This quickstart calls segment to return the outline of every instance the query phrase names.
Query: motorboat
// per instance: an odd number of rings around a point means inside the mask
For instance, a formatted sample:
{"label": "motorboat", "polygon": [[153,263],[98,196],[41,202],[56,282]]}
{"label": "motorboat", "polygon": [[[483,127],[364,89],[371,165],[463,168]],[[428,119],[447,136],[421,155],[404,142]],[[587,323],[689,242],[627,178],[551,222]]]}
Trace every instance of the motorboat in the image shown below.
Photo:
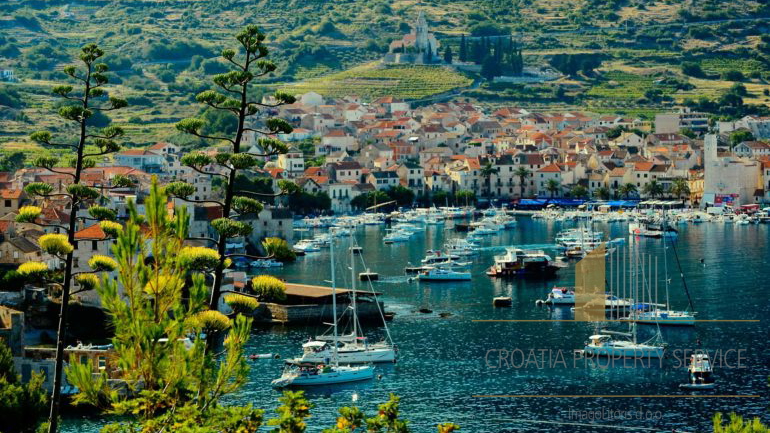
{"label": "motorboat", "polygon": [[262,260],[256,260],[251,262],[250,265],[252,267],[262,268],[279,267],[283,267],[284,264],[282,262],[274,260],[275,259],[266,259]]}
{"label": "motorboat", "polygon": [[554,287],[548,295],[544,303],[551,305],[575,305],[575,295],[574,288],[570,287]]}
{"label": "motorboat", "polygon": [[389,233],[383,237],[384,244],[400,243],[409,241],[412,235],[399,231],[394,231]]}
{"label": "motorboat", "polygon": [[714,389],[716,386],[713,376],[713,365],[710,361],[709,355],[705,353],[697,352],[693,354],[692,353],[688,367],[689,377],[689,381],[690,382],[678,385],[680,389],[692,390],[707,390]]}
{"label": "motorboat", "polygon": [[444,248],[448,254],[460,256],[470,256],[478,254],[479,245],[466,239],[455,239],[445,243]]}
{"label": "motorboat", "polygon": [[433,266],[417,274],[417,278],[421,281],[471,281],[471,272],[456,271],[450,267],[437,267]]}
{"label": "motorboat", "polygon": [[310,240],[304,239],[306,240],[301,240],[294,245],[293,249],[307,253],[308,252],[316,252],[320,251],[320,247],[317,244]]}
{"label": "motorboat", "polygon": [[528,251],[518,248],[506,248],[506,254],[495,256],[495,263],[486,271],[487,275],[494,277],[521,276],[538,276],[547,277],[555,275],[560,267],[555,265],[553,259],[542,250],[532,250]]}
{"label": "motorboat", "polygon": [[429,250],[425,258],[421,260],[422,263],[428,265],[450,261],[454,261],[460,259],[459,255],[443,253],[439,250]]}

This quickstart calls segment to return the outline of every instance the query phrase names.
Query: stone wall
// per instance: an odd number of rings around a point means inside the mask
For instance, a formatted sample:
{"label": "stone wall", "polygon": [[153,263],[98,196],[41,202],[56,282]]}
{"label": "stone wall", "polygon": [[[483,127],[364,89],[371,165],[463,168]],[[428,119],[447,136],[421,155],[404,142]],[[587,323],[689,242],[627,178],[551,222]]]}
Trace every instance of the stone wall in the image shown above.
{"label": "stone wall", "polygon": [[0,306],[0,337],[11,349],[13,356],[21,356],[23,351],[24,319],[24,313],[4,306]]}

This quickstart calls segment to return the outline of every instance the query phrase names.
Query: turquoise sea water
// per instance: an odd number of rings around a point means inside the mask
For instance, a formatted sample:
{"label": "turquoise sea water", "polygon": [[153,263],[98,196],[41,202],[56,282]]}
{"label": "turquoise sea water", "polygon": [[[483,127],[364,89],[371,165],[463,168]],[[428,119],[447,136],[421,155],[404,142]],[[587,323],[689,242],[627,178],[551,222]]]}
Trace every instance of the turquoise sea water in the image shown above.
{"label": "turquoise sea water", "polygon": [[[356,242],[364,247],[363,256],[367,266],[380,274],[382,280],[373,284],[386,303],[386,310],[398,313],[389,328],[399,349],[398,363],[376,366],[381,379],[308,391],[314,406],[309,431],[317,432],[333,425],[338,406],[357,405],[372,415],[391,392],[401,396],[401,411],[416,432],[433,432],[438,422],[454,421],[466,432],[609,431],[598,424],[630,427],[630,431],[710,431],[711,418],[714,412],[736,412],[770,421],[768,390],[770,351],[768,324],[770,301],[767,267],[770,262],[770,225],[746,226],[710,223],[677,227],[680,231],[676,246],[699,319],[760,319],[759,323],[714,322],[685,328],[663,327],[662,333],[672,356],[661,365],[603,365],[573,360],[573,350],[581,348],[594,329],[591,323],[555,321],[527,322],[473,322],[486,319],[573,319],[569,309],[552,310],[534,305],[555,285],[574,285],[574,261],[553,280],[493,280],[483,273],[504,246],[550,247],[557,232],[574,224],[519,218],[519,226],[486,239],[472,265],[473,282],[431,283],[408,282],[402,271],[408,262],[418,264],[428,249],[440,248],[447,238],[465,236],[441,226],[429,228],[405,244],[383,245],[384,227],[362,226],[356,230]],[[760,395],[756,398],[696,397],[677,388],[688,377],[681,365],[684,349],[707,349],[716,360],[730,364],[716,367],[717,389],[700,395]],[[283,358],[299,355],[302,342],[325,329],[290,326],[255,328],[248,353],[279,353]],[[283,360],[253,360],[249,383],[231,401],[241,404],[251,403],[272,415],[280,392],[270,389],[270,381],[280,375]],[[329,249],[302,257],[297,262],[273,273],[293,283],[322,284],[330,278]],[[684,308],[687,302],[670,247],[667,252],[671,282],[671,300],[673,308]],[[99,418],[67,418],[63,431],[78,432],[98,430]],[[643,239],[627,244],[645,253],[663,257],[663,240]],[[625,223],[595,223],[594,227],[612,238],[628,236]],[[348,287],[351,273],[344,262],[337,265],[338,286]],[[493,308],[493,296],[512,296],[512,308]],[[550,395],[653,395],[659,397],[534,397]],[[514,353],[511,367],[498,363],[499,348]],[[640,336],[650,335],[654,327],[640,327]],[[432,309],[434,314],[421,314],[415,311],[423,307]],[[373,336],[382,336],[382,329],[369,329]],[[349,241],[343,240],[338,251],[344,251]],[[549,421],[563,424],[544,424],[530,421]],[[598,411],[603,419],[591,420]],[[451,317],[438,317],[447,311]]]}

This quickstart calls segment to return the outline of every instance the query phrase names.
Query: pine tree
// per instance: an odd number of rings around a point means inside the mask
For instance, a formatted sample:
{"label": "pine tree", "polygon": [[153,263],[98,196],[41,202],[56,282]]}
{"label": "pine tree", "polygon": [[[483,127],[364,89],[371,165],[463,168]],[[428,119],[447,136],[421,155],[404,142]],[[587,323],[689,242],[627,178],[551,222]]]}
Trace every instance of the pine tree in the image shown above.
{"label": "pine tree", "polygon": [[483,77],[491,82],[495,76],[499,75],[498,72],[496,62],[492,56],[487,56],[482,63],[481,72],[480,72]]}
{"label": "pine tree", "polygon": [[20,378],[15,371],[11,349],[0,338],[0,419],[2,423],[3,433],[25,433],[37,431],[38,426],[44,418],[48,406],[46,392],[43,387],[44,377],[42,373],[35,372],[27,384],[20,383]]}
{"label": "pine tree", "polygon": [[447,64],[451,65],[453,60],[453,54],[451,49],[447,44],[447,46],[444,51],[444,62]]}
{"label": "pine tree", "polygon": [[[104,87],[109,82],[105,73],[108,69],[107,64],[97,62],[105,54],[95,43],[82,46],[79,56],[81,67],[67,66],[62,70],[79,88],[68,84],[55,86],[52,90],[55,95],[66,100],[67,104],[58,110],[58,115],[66,121],[75,124],[76,135],[70,139],[55,140],[50,131],[39,131],[30,135],[30,139],[47,147],[64,148],[73,155],[68,162],[72,171],[57,170],[59,158],[47,156],[38,157],[33,161],[33,165],[71,178],[71,183],[66,186],[66,192],[56,192],[51,184],[36,182],[25,185],[25,192],[32,197],[40,198],[45,201],[53,197],[63,197],[68,203],[70,214],[67,226],[55,226],[65,234],[46,234],[37,239],[42,250],[63,260],[65,264],[63,280],[54,282],[61,283],[62,289],[57,337],[56,354],[49,420],[49,432],[56,432],[58,427],[64,351],[70,299],[73,294],[94,288],[87,274],[74,275],[73,270],[73,254],[77,221],[85,219],[77,213],[83,206],[92,205],[87,209],[93,220],[100,220],[105,233],[119,224],[112,222],[116,217],[116,212],[96,204],[101,194],[98,190],[82,183],[83,171],[96,165],[94,158],[118,151],[120,147],[115,140],[123,136],[124,132],[120,127],[110,126],[100,129],[93,127],[89,121],[96,113],[108,112],[126,107],[125,99],[109,96]],[[46,262],[28,262],[21,265],[17,271],[30,281],[39,280],[51,282]],[[15,221],[46,226],[35,222],[43,210],[38,206],[25,206],[20,209]],[[111,180],[112,186],[100,187],[106,189],[131,186],[132,182],[124,176],[116,176]],[[76,292],[72,292],[72,282],[77,282],[81,288]],[[97,149],[89,152],[87,148]]]}
{"label": "pine tree", "polygon": [[[294,96],[279,91],[274,94],[275,103],[263,103],[251,99],[252,82],[275,71],[276,65],[265,58],[269,52],[264,42],[265,36],[257,26],[249,25],[236,35],[240,50],[224,49],[221,56],[235,67],[233,71],[213,76],[213,82],[220,90],[208,90],[196,95],[197,101],[234,117],[237,121],[237,127],[233,137],[210,136],[201,132],[205,122],[197,118],[188,118],[176,124],[177,129],[204,139],[226,143],[232,152],[219,152],[213,156],[203,152],[189,153],[182,158],[182,163],[205,175],[218,176],[224,178],[224,201],[188,199],[195,191],[188,183],[178,182],[168,185],[168,191],[177,198],[193,203],[209,203],[221,208],[222,217],[211,222],[219,238],[205,238],[201,239],[216,244],[219,262],[214,271],[214,277],[209,306],[215,311],[218,307],[226,259],[237,256],[255,259],[263,258],[240,254],[226,254],[226,246],[228,239],[248,236],[253,228],[241,220],[245,215],[258,215],[264,205],[256,199],[236,193],[261,197],[278,195],[296,192],[296,185],[289,181],[278,180],[279,194],[262,194],[235,190],[235,182],[238,171],[256,167],[259,159],[287,152],[288,145],[269,136],[280,133],[290,133],[293,129],[284,119],[268,118],[260,129],[248,126],[245,121],[265,108],[271,108],[295,102]],[[249,153],[241,148],[245,132],[262,135],[257,144],[262,150],[258,153]],[[221,171],[206,171],[207,166],[218,166]],[[243,53],[241,61],[235,59],[238,51]]]}

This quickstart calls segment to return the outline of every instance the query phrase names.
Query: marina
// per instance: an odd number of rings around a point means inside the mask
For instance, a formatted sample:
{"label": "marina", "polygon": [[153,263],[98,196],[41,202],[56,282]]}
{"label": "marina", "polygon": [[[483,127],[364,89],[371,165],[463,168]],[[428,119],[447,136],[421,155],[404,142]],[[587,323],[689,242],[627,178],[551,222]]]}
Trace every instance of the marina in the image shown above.
{"label": "marina", "polygon": [[[515,227],[467,241],[474,232],[457,232],[453,225],[471,222],[468,218],[445,218],[443,224],[406,222],[424,227],[399,244],[386,244],[382,241],[396,222],[384,224],[354,224],[350,229],[356,245],[362,248],[352,273],[349,264],[339,263],[337,270],[338,287],[343,291],[355,283],[360,292],[375,290],[384,305],[398,360],[350,366],[340,363],[341,371],[327,371],[329,384],[304,388],[314,405],[319,424],[332,425],[336,408],[355,403],[370,412],[392,392],[402,397],[401,412],[407,414],[415,431],[431,431],[437,422],[450,419],[469,431],[488,431],[483,418],[517,418],[566,421],[567,411],[559,408],[566,404],[577,410],[589,410],[598,403],[584,399],[481,397],[477,395],[617,394],[621,395],[713,393],[707,386],[679,386],[690,382],[688,350],[745,349],[742,369],[716,369],[711,376],[719,383],[719,394],[741,394],[765,388],[770,369],[770,356],[753,344],[766,338],[764,328],[754,323],[708,322],[712,320],[757,319],[770,315],[770,308],[762,292],[762,264],[770,251],[768,226],[710,222],[677,224],[676,248],[691,296],[698,310],[695,326],[660,326],[660,333],[666,344],[665,357],[644,368],[605,367],[599,359],[586,357],[573,369],[572,351],[586,349],[584,342],[592,336],[626,342],[628,337],[597,332],[594,323],[575,322],[569,296],[575,285],[575,260],[570,261],[551,278],[490,278],[485,272],[507,248],[541,251],[555,258],[561,249],[555,239],[560,232],[578,227],[574,219],[533,218],[517,215]],[[248,386],[234,397],[238,403],[250,403],[271,411],[278,394],[267,391],[286,368],[305,378],[318,374],[319,359],[301,363],[302,354],[330,349],[330,341],[318,338],[328,331],[329,316],[305,325],[260,325],[255,329],[247,351],[254,355]],[[670,298],[666,302],[661,265],[657,304],[673,307],[656,310],[661,315],[689,305],[667,239],[630,236],[627,225],[633,218],[629,214],[619,221],[592,217],[591,228],[607,239],[623,239],[628,250],[637,249],[644,254],[669,258]],[[642,399],[644,409],[666,413],[665,420],[619,420],[620,425],[700,431],[710,428],[712,414],[724,408],[724,400],[687,398],[672,406],[662,399]],[[291,283],[315,285],[330,280],[330,244],[285,266],[252,271],[273,274]],[[430,268],[421,262],[432,251],[449,252],[449,246],[457,246],[450,254],[469,264],[470,281],[445,281],[411,280],[404,268]],[[563,351],[569,358],[567,368],[515,368],[522,360],[500,362],[500,349]],[[326,238],[328,227],[313,228],[304,237],[334,239],[340,256],[350,255],[350,235]],[[739,398],[742,412],[767,419],[765,399]],[[373,348],[389,336],[383,327],[366,325],[361,344]],[[634,303],[614,291],[605,301],[606,309],[628,311]],[[657,326],[643,325],[644,312],[639,312],[636,329],[641,344],[654,336]],[[601,406],[619,410],[639,400],[600,398]],[[82,431],[89,419],[66,420],[65,431]],[[739,318],[726,299],[747,299]],[[380,281],[361,282],[358,273],[377,272]],[[535,301],[550,298],[559,306],[536,306]],[[646,354],[657,361],[658,347],[651,345]],[[340,373],[357,380],[335,384]],[[353,341],[349,330],[337,337]],[[748,255],[732,254],[735,249],[753,252]],[[553,427],[550,431],[574,431],[566,427]],[[628,329],[628,323],[620,323],[612,329]],[[422,386],[427,376],[434,386]],[[298,361],[285,367],[285,358]],[[460,249],[474,254],[457,254]],[[556,301],[557,290],[563,300]],[[439,367],[441,375],[432,374]]]}

